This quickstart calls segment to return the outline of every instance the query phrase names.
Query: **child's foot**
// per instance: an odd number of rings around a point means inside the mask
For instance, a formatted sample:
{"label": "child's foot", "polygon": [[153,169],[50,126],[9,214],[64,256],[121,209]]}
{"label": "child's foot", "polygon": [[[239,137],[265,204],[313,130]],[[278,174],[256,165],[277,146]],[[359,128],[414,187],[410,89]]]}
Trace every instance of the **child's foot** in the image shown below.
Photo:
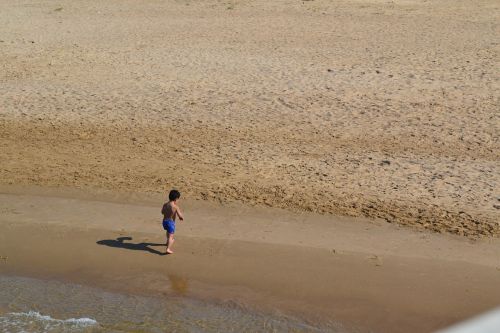
{"label": "child's foot", "polygon": [[167,254],[173,254],[174,252],[172,250],[168,249],[166,251]]}

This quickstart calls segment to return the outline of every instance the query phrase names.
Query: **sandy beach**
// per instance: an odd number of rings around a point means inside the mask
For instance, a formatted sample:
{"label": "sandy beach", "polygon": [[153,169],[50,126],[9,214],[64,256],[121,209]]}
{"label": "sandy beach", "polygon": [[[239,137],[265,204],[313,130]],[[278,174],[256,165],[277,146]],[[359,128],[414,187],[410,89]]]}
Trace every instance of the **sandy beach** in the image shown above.
{"label": "sandy beach", "polygon": [[470,236],[498,236],[499,152],[499,127],[498,37],[498,2],[489,1],[431,1],[312,1],[247,2],[131,1],[63,1],[59,3],[26,1],[1,3],[0,142],[1,152],[0,183],[9,184],[90,187],[122,190],[162,192],[175,185],[189,198],[225,202],[237,201],[304,211],[382,218],[394,223]]}
{"label": "sandy beach", "polygon": [[0,194],[1,227],[0,254],[5,257],[0,268],[0,274],[62,280],[130,294],[160,295],[166,298],[180,296],[213,301],[233,301],[246,307],[256,307],[263,311],[279,311],[318,324],[331,325],[324,331],[333,332],[340,325],[348,332],[431,332],[495,306],[500,298],[500,240],[466,241],[459,237],[416,232],[398,228],[384,221],[327,217],[307,212],[300,216],[278,209],[266,208],[255,214],[250,207],[236,205],[229,207],[194,201],[185,203],[189,218],[179,225],[175,256],[165,256],[164,235],[161,229],[156,202],[162,198],[135,194],[93,193],[90,200],[88,191],[53,191],[7,187]]}
{"label": "sandy beach", "polygon": [[[496,306],[500,297],[500,86],[498,74],[500,6],[496,0],[435,1],[413,0],[209,1],[32,1],[0,2],[0,285],[14,290],[45,283],[66,283],[69,297],[74,284],[117,292],[104,303],[112,306],[114,298],[176,296],[210,302],[237,302],[234,318],[243,318],[247,307],[268,313],[286,313],[299,321],[267,316],[263,323],[278,322],[277,331],[352,332],[430,332]],[[163,256],[159,209],[169,189],[179,188],[188,218],[180,228],[175,256]],[[0,327],[14,303],[0,303]],[[24,299],[17,294],[0,295],[6,299]],[[214,319],[228,309],[213,310]],[[144,299],[141,304],[155,304],[156,299]]]}

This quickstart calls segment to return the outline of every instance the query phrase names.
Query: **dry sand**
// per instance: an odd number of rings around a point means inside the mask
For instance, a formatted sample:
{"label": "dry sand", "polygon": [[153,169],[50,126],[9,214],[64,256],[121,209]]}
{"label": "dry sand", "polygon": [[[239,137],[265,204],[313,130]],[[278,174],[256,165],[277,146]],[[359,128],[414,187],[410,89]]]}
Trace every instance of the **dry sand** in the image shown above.
{"label": "dry sand", "polygon": [[476,237],[499,235],[499,114],[498,41],[499,1],[186,1],[30,1],[0,2],[0,183],[98,188],[150,192],[161,192],[175,185],[187,198],[226,202],[240,201],[294,210],[380,218],[400,224]]}
{"label": "dry sand", "polygon": [[[500,8],[498,1],[260,1],[28,1],[0,2],[0,250],[0,273],[60,279],[130,292],[184,294],[191,297],[230,299],[257,307],[288,311],[319,322],[329,320],[377,332],[428,332],[495,306],[500,298],[500,201],[499,36]],[[180,227],[175,256],[156,255],[163,247],[140,244],[162,242],[157,215],[164,193],[173,186],[181,190],[188,218]],[[116,249],[118,236],[132,236]],[[456,234],[439,235],[430,231]]]}
{"label": "dry sand", "polygon": [[[335,218],[309,213],[298,215],[278,209],[265,208],[255,212],[252,208],[236,204],[228,207],[199,201],[184,201],[186,220],[179,223],[175,255],[164,256],[164,235],[160,225],[161,197],[130,193],[119,195],[115,192],[64,191],[35,188],[2,187],[0,191],[0,256],[0,273],[61,280],[100,287],[108,290],[131,293],[191,297],[209,300],[232,301],[245,307],[291,314],[317,323],[341,325],[351,332],[390,332],[419,333],[430,332],[498,305],[500,297],[500,239],[469,241],[457,236],[439,235],[429,232],[416,232],[381,221],[346,218]],[[120,242],[118,237],[131,237]]]}

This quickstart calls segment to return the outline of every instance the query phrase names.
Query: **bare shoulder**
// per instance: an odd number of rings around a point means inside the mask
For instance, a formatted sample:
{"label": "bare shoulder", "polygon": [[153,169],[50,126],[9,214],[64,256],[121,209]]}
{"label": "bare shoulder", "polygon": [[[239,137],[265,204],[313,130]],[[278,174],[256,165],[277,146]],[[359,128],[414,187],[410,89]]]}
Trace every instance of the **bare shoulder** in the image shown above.
{"label": "bare shoulder", "polygon": [[163,214],[167,214],[173,211],[175,211],[173,206],[171,202],[168,202],[164,203],[164,204],[162,208],[162,212]]}
{"label": "bare shoulder", "polygon": [[168,207],[168,203],[164,203],[162,207],[162,214],[165,214],[167,211]]}

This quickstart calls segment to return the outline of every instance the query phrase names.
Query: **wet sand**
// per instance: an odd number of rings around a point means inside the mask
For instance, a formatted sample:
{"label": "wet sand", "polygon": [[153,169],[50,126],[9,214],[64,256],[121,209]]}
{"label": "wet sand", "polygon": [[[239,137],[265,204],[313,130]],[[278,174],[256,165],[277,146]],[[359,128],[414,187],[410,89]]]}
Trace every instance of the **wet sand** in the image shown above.
{"label": "wet sand", "polygon": [[[500,178],[498,47],[498,0],[426,1],[413,0],[305,1],[128,1],[64,0],[60,2],[23,0],[0,4],[0,227],[0,269],[0,273],[66,280],[129,293],[176,294],[205,299],[228,299],[257,308],[290,312],[317,322],[332,321],[377,332],[429,332],[499,304]],[[182,192],[188,220],[180,226],[175,256],[161,256],[163,241],[158,212],[164,193],[174,187]]]}
{"label": "wet sand", "polygon": [[0,274],[40,277],[85,284],[120,292],[169,296],[175,295],[210,300],[229,300],[266,311],[281,311],[318,323],[339,323],[352,330],[382,332],[430,332],[495,306],[500,298],[499,239],[471,241],[463,238],[402,229],[383,221],[342,218],[306,213],[299,215],[277,209],[258,209],[239,205],[225,206],[195,201],[185,201],[186,221],[179,224],[175,255],[164,256],[164,238],[159,215],[161,197],[130,193],[97,192],[35,188],[4,187],[0,196],[0,255],[8,257],[0,267]]}

